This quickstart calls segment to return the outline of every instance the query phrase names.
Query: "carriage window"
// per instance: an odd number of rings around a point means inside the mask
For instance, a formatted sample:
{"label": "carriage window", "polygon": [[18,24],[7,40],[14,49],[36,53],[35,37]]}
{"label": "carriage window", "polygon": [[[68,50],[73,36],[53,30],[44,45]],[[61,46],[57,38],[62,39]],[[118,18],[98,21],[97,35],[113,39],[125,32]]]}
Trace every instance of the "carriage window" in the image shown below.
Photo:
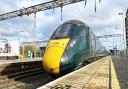
{"label": "carriage window", "polygon": [[60,38],[58,39],[63,38],[70,37],[70,35],[72,31],[77,25],[69,23],[61,25],[57,30],[56,30],[51,38],[51,39],[55,39]]}

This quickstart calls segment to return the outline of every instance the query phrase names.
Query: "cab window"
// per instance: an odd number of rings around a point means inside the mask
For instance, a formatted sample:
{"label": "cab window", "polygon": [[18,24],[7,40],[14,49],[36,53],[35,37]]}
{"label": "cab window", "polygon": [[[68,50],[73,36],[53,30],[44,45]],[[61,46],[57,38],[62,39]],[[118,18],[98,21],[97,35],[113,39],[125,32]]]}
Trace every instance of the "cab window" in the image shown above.
{"label": "cab window", "polygon": [[70,37],[71,34],[73,30],[76,26],[75,24],[67,23],[62,25],[58,28],[56,29],[58,30],[56,30],[51,38],[52,39],[58,39]]}

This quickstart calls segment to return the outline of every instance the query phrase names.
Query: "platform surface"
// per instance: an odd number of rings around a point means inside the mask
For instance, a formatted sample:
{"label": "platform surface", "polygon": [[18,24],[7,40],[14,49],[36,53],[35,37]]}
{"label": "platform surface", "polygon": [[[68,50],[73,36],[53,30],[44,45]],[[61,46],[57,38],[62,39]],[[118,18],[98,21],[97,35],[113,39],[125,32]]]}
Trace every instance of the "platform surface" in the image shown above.
{"label": "platform surface", "polygon": [[25,58],[27,59],[22,59],[10,60],[0,60],[0,65],[7,64],[16,63],[27,62],[38,61],[42,61],[42,58],[35,58],[29,59],[31,58]]}
{"label": "platform surface", "polygon": [[128,89],[128,60],[124,60],[123,58],[120,58],[108,56],[99,60],[84,67],[80,69],[68,74],[53,81],[37,89]]}

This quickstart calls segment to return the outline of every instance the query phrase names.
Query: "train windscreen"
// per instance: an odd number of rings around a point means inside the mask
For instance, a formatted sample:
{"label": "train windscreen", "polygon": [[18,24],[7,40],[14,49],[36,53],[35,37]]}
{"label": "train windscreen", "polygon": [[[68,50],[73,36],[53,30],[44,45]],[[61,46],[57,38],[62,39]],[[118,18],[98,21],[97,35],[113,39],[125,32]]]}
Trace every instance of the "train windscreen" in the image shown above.
{"label": "train windscreen", "polygon": [[77,25],[75,24],[67,23],[65,24],[64,24],[57,28],[57,30],[56,30],[51,38],[52,39],[58,39],[70,37],[70,33],[71,35],[73,28],[74,30]]}

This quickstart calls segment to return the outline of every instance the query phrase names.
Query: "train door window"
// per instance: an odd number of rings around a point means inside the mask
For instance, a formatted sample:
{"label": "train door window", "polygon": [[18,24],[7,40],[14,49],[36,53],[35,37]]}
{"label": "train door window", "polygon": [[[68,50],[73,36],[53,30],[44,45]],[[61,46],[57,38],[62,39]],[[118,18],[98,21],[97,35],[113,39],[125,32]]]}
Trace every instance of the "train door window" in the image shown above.
{"label": "train door window", "polygon": [[74,28],[71,35],[72,35],[72,38],[74,38],[78,37],[80,32],[78,28],[78,26],[75,27],[77,28]]}
{"label": "train door window", "polygon": [[86,30],[84,25],[82,25],[79,27],[80,33],[80,47],[82,51],[86,46]]}
{"label": "train door window", "polygon": [[79,50],[77,48],[81,47],[80,46],[79,40],[80,38],[80,33],[79,24],[76,24],[76,26],[73,30],[71,35],[70,46],[70,47],[74,47],[74,50]]}

